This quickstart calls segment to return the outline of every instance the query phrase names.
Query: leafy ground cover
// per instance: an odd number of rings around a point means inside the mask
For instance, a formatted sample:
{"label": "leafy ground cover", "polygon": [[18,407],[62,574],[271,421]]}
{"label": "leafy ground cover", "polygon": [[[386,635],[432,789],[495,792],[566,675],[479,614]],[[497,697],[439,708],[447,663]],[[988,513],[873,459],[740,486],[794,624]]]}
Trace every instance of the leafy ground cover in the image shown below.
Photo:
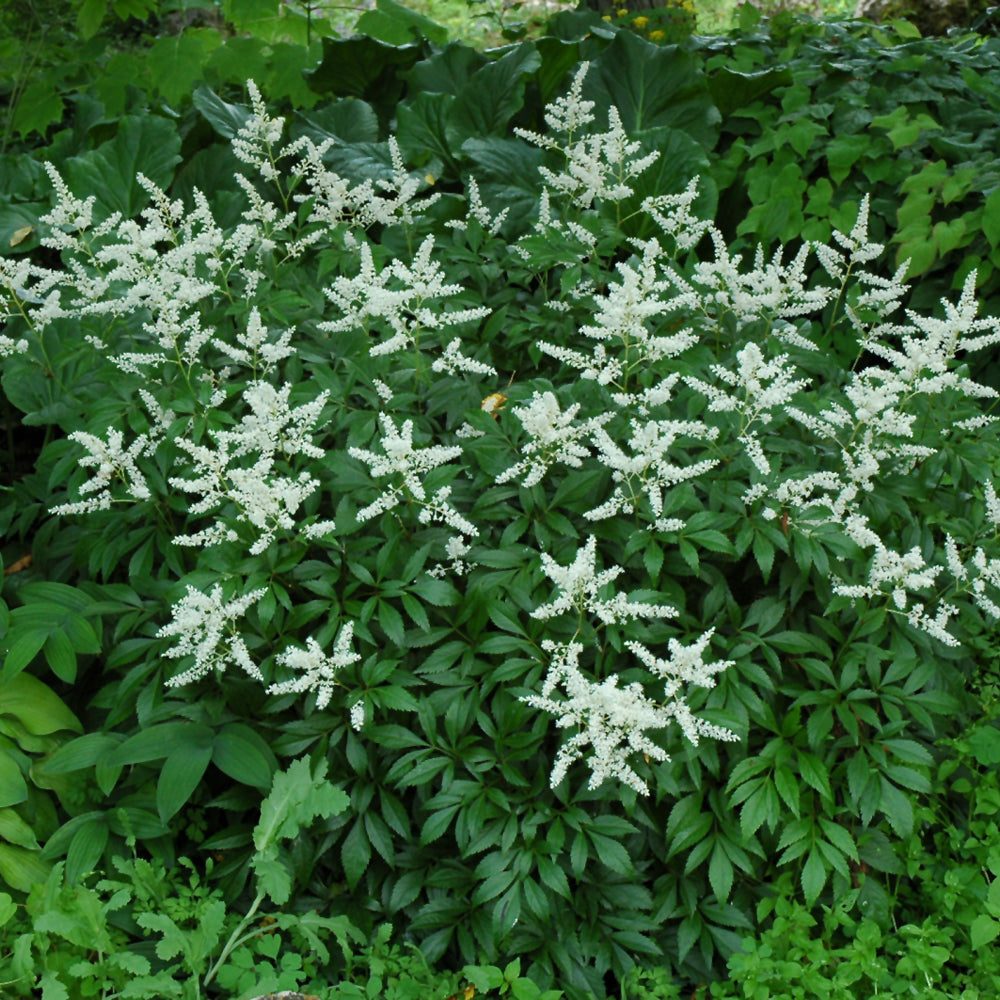
{"label": "leafy ground cover", "polygon": [[339,38],[300,11],[285,14],[302,38],[281,34],[262,5],[230,4],[239,33],[199,28],[145,48],[102,50],[95,66],[68,64],[56,118],[12,119],[0,190],[7,457],[0,711],[0,980],[15,996],[247,996],[288,988],[331,996],[703,997],[995,996],[1000,969],[990,945],[1000,933],[996,644],[995,341],[995,41],[914,39],[906,30],[745,14],[737,34],[655,45],[645,24],[571,11],[554,17],[541,37],[487,53],[457,42],[422,16],[382,0],[354,39]]}

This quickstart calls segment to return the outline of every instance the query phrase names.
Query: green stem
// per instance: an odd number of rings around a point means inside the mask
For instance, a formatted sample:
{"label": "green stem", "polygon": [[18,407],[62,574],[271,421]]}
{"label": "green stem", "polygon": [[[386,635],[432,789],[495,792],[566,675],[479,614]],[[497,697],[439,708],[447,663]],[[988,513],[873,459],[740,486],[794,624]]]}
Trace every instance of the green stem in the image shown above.
{"label": "green stem", "polygon": [[245,941],[259,935],[258,931],[244,936],[240,936],[253,919],[265,897],[264,892],[259,892],[247,913],[230,936],[218,959],[206,974],[202,984],[206,989],[231,953]]}

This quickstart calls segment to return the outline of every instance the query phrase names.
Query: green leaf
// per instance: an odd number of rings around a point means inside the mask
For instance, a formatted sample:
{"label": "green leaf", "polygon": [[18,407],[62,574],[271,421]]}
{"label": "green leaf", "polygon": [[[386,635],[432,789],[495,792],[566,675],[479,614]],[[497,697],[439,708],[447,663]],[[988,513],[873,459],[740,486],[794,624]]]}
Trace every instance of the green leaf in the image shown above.
{"label": "green leaf", "polygon": [[[379,129],[377,116],[369,104],[354,98],[343,98],[338,101],[315,108],[301,115],[301,122],[296,125],[293,131],[296,136],[301,133],[309,134],[317,144],[327,138],[333,138],[342,143],[368,142],[373,143],[379,140]],[[404,574],[402,580],[407,581],[413,578]]]}
{"label": "green leaf", "polygon": [[473,172],[479,181],[483,202],[494,214],[505,208],[509,209],[508,225],[523,226],[528,220],[538,217],[538,167],[543,162],[542,150],[531,147],[522,139],[468,138],[462,145],[462,151],[473,163]]}
{"label": "green leaf", "polygon": [[982,230],[991,247],[995,249],[1000,245],[1000,187],[998,187],[986,198],[983,211],[982,224]]}
{"label": "green leaf", "polygon": [[825,765],[814,755],[796,749],[796,757],[799,771],[805,781],[828,801],[833,801],[833,796],[829,780],[829,773]]}
{"label": "green leaf", "polygon": [[346,794],[326,780],[327,761],[319,761],[314,773],[307,757],[291,762],[287,770],[277,772],[274,776],[271,792],[262,803],[260,820],[253,831],[254,846],[259,850],[280,840],[295,838],[301,827],[310,824],[314,819],[338,814],[348,807],[349,800]]}
{"label": "green leaf", "polygon": [[236,105],[225,102],[210,88],[203,86],[196,89],[191,98],[195,107],[212,126],[217,134],[229,140],[233,139],[244,126],[251,116],[250,110],[242,105]]}
{"label": "green leaf", "polygon": [[70,994],[66,987],[54,970],[48,969],[38,979],[41,1000],[70,1000]]}
{"label": "green leaf", "polygon": [[762,534],[758,533],[754,535],[753,546],[753,555],[760,569],[763,578],[765,582],[768,580],[774,560],[775,550],[773,544]]}
{"label": "green leaf", "polygon": [[462,597],[458,590],[451,584],[444,580],[428,576],[415,583],[411,589],[412,593],[423,599],[426,604],[437,607],[449,607],[461,603]]}
{"label": "green leaf", "polygon": [[166,822],[178,812],[182,806],[186,804],[201,781],[213,755],[212,734],[208,730],[208,740],[200,743],[192,739],[176,749],[167,757],[161,769],[157,782],[156,799],[157,809],[161,819]]}
{"label": "green leaf", "polygon": [[176,166],[181,160],[180,149],[181,137],[174,123],[164,118],[148,115],[127,115],[118,121],[114,138],[92,150],[65,161],[64,175],[71,189],[80,196],[95,194],[98,205],[104,208],[104,217],[118,211],[127,219],[137,216],[149,201],[149,196],[136,180],[137,173],[141,173],[164,189],[168,188]]}
{"label": "green leaf", "polygon": [[84,0],[77,13],[77,29],[83,39],[90,39],[96,34],[107,12],[107,0]]}
{"label": "green leaf", "polygon": [[850,832],[844,827],[830,819],[820,816],[819,821],[820,827],[826,837],[839,851],[857,861],[858,857],[858,851]]}
{"label": "green leaf", "polygon": [[44,883],[51,872],[52,866],[41,860],[37,852],[28,850],[22,847],[10,844],[0,844],[0,878],[11,888],[21,892],[29,892],[34,885]]}
{"label": "green leaf", "polygon": [[106,847],[110,832],[105,817],[101,814],[93,815],[85,822],[80,824],[73,836],[67,852],[65,873],[66,881],[71,884],[78,882],[82,877],[96,869]]}
{"label": "green leaf", "polygon": [[[34,832],[31,827],[18,813],[14,808],[1,808],[0,813],[0,839],[27,849],[37,851],[41,849]],[[2,907],[2,894],[0,894],[0,907]],[[0,918],[0,928],[4,921]]]}
{"label": "green leaf", "polygon": [[83,725],[52,689],[32,675],[22,673],[9,680],[0,680],[0,716],[13,716],[32,735],[46,735],[65,730],[83,733]]}
{"label": "green leaf", "polygon": [[419,13],[409,9],[393,0],[376,0],[375,10],[366,10],[358,19],[354,29],[355,33],[375,38],[393,45],[404,45],[423,38],[439,46],[445,45],[449,39],[447,29]]}
{"label": "green leaf", "polygon": [[727,118],[736,110],[750,104],[779,87],[788,87],[794,82],[790,69],[769,69],[753,72],[743,72],[724,66],[714,71],[708,82],[712,97],[723,118]]}
{"label": "green leaf", "polygon": [[430,156],[439,158],[457,173],[455,154],[459,151],[453,145],[447,131],[448,118],[455,101],[454,95],[441,93],[418,93],[416,98],[399,108],[397,136],[401,151],[408,160],[419,162],[422,157]]}
{"label": "green leaf", "polygon": [[882,830],[870,830],[864,836],[864,841],[858,845],[858,858],[876,870],[898,875],[902,870],[900,861],[889,839]]}
{"label": "green leaf", "polygon": [[709,881],[715,894],[717,901],[720,905],[726,903],[732,888],[734,877],[734,868],[720,841],[716,841],[714,846],[709,864]]}
{"label": "green leaf", "polygon": [[538,854],[537,859],[539,876],[543,884],[568,901],[573,898],[565,872],[560,865],[556,864],[552,859]]}
{"label": "green leaf", "polygon": [[421,54],[418,45],[390,46],[374,38],[360,36],[341,40],[326,37],[322,39],[323,57],[318,66],[303,73],[312,90],[320,94],[330,93],[340,96],[350,96],[370,100],[376,98],[383,102],[397,101],[402,89],[401,74],[412,67]]}
{"label": "green leaf", "polygon": [[[707,149],[715,148],[720,116],[710,93],[707,81],[694,55],[675,46],[652,46],[630,31],[619,31],[609,46],[594,60],[584,81],[583,92],[585,99],[594,100],[597,108],[615,107],[619,111],[624,129],[629,134],[663,125],[684,131]],[[605,123],[598,118],[597,125],[603,128]]]}
{"label": "green leaf", "polygon": [[127,739],[104,758],[104,762],[111,765],[129,765],[163,759],[168,756],[178,747],[191,740],[200,741],[207,737],[211,738],[211,729],[192,722],[178,720],[156,724]]}
{"label": "green leaf", "polygon": [[801,874],[801,883],[806,904],[811,907],[816,901],[826,881],[827,871],[819,849],[813,848],[808,855]]}
{"label": "green leaf", "polygon": [[50,127],[60,122],[65,114],[65,105],[55,83],[47,76],[37,76],[28,83],[19,99],[13,117],[12,127],[23,139],[35,132],[44,137]]}
{"label": "green leaf", "polygon": [[973,919],[970,929],[970,945],[974,950],[978,950],[995,941],[1000,934],[1000,922],[985,914],[979,914]]}
{"label": "green leaf", "polygon": [[362,818],[359,818],[348,833],[341,847],[341,861],[348,884],[352,889],[356,887],[371,860],[371,847],[364,826]]}
{"label": "green leaf", "polygon": [[479,883],[472,895],[472,905],[477,906],[497,897],[507,890],[517,877],[517,873],[509,870],[502,870],[491,875]]}
{"label": "green leaf", "polygon": [[902,838],[909,837],[913,830],[914,815],[912,806],[906,795],[883,775],[880,780],[880,789],[881,793],[879,807],[886,817],[896,834]]}
{"label": "green leaf", "polygon": [[15,760],[0,749],[0,808],[16,805],[27,800],[28,795],[28,788],[20,768]]}
{"label": "green leaf", "polygon": [[144,60],[150,76],[150,85],[171,104],[177,104],[190,94],[195,84],[204,79],[204,67],[210,53],[223,42],[219,32],[210,28],[196,29],[190,28],[179,34],[157,38],[144,53]]}
{"label": "green leaf", "polygon": [[518,619],[501,599],[490,600],[487,610],[490,620],[499,628],[505,632],[512,633],[517,636],[525,637],[527,633]]}
{"label": "green leaf", "polygon": [[475,72],[459,92],[449,114],[448,133],[450,144],[457,149],[466,138],[507,137],[511,120],[523,106],[528,76],[541,66],[541,58],[531,43],[525,43],[514,47],[501,57],[488,63]]}
{"label": "green leaf", "polygon": [[[888,738],[880,741],[883,748],[905,763],[928,767],[933,764],[933,758],[930,752],[923,746],[914,740],[898,738]],[[1000,733],[991,727],[989,741],[991,745],[998,748],[996,758],[992,763],[1000,763]],[[985,735],[985,731],[979,730],[981,732]]]}
{"label": "green leaf", "polygon": [[278,762],[273,752],[261,736],[249,727],[238,723],[230,723],[218,732],[214,740],[212,762],[227,775],[240,783],[257,788],[269,788],[278,769]]}
{"label": "green leaf", "polygon": [[49,635],[43,647],[45,657],[54,674],[61,680],[70,684],[75,681],[77,672],[77,662],[76,653],[72,643],[64,632],[56,632]]}
{"label": "green leaf", "polygon": [[630,875],[634,871],[632,862],[628,852],[621,843],[608,837],[589,831],[589,837],[593,846],[594,852],[601,862],[617,873],[624,875]]}
{"label": "green leaf", "polygon": [[52,668],[61,678],[70,682],[75,679],[75,652],[94,654],[100,651],[101,645],[92,625],[74,609],[60,603],[36,601],[13,610],[10,627],[5,638],[8,650],[4,663],[4,677],[9,680],[19,674],[32,660],[39,651],[44,650]]}

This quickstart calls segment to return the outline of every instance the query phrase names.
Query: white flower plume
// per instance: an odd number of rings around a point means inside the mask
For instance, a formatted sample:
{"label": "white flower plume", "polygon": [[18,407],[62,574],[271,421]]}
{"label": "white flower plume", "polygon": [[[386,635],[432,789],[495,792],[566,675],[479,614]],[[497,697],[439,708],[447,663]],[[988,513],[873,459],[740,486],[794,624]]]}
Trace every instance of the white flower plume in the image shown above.
{"label": "white flower plume", "polygon": [[251,605],[265,595],[267,589],[259,589],[227,602],[223,601],[221,585],[215,585],[208,595],[189,585],[186,595],[172,609],[173,620],[157,632],[157,637],[177,637],[176,644],[163,654],[171,659],[194,655],[195,662],[190,668],[166,681],[167,686],[177,686],[191,683],[213,670],[222,673],[230,662],[238,665],[250,676],[263,682],[263,677],[251,658],[245,643],[239,633],[237,623]]}
{"label": "white flower plume", "polygon": [[350,456],[368,464],[373,478],[400,476],[403,484],[389,487],[377,500],[358,512],[358,521],[364,521],[394,507],[399,503],[405,489],[417,500],[426,501],[426,491],[419,476],[461,455],[462,446],[443,446],[413,447],[413,420],[406,420],[399,429],[388,414],[380,413],[378,418],[382,428],[381,445],[384,455],[354,447],[348,449]]}
{"label": "white flower plume", "polygon": [[[294,647],[287,649],[276,657],[278,663],[293,670],[301,671],[300,675],[290,680],[270,685],[267,693],[275,695],[308,691],[317,691],[316,709],[324,709],[330,702],[338,671],[361,659],[360,655],[350,649],[353,638],[353,622],[348,622],[342,628],[330,656],[325,655],[316,640],[310,636],[306,641],[306,648]],[[359,728],[356,711],[352,709],[351,718],[355,728]]]}
{"label": "white flower plume", "polygon": [[557,563],[546,553],[541,554],[542,567],[545,573],[556,585],[559,592],[555,600],[534,610],[530,615],[535,618],[550,618],[574,609],[594,614],[604,623],[619,622],[638,617],[672,617],[678,613],[670,606],[629,601],[625,594],[615,594],[611,599],[603,599],[599,596],[602,589],[616,579],[624,570],[616,566],[598,573],[595,568],[596,552],[596,538],[591,534],[584,547],[580,548],[571,564],[564,567]]}

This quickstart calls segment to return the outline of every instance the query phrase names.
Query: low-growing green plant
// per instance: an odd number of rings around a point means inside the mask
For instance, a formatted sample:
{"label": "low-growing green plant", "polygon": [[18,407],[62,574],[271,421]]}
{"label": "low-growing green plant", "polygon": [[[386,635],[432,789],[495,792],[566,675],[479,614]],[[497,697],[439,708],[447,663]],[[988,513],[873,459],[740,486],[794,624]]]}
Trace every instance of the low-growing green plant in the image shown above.
{"label": "low-growing green plant", "polygon": [[[54,751],[74,733],[83,732],[80,722],[52,689],[35,677],[25,674],[7,676],[6,668],[0,682],[0,883],[24,892],[46,877],[49,869],[40,856],[42,845],[61,824],[56,802],[60,798],[71,807],[75,796],[72,785],[64,781],[45,781],[36,769],[36,763]],[[9,620],[5,607],[2,617]]]}
{"label": "low-growing green plant", "polygon": [[[244,167],[231,192],[171,197],[171,149],[144,152],[166,176],[136,175],[137,190],[73,190],[49,163],[55,206],[36,221],[50,263],[5,257],[4,390],[29,420],[64,432],[41,453],[38,477],[13,492],[42,492],[55,565],[131,588],[142,611],[109,650],[97,693],[79,691],[89,731],[53,756],[52,773],[89,770],[106,785],[106,815],[132,807],[153,842],[198,817],[201,850],[226,853],[225,902],[239,900],[262,849],[247,822],[260,794],[213,786],[209,764],[227,759],[220,733],[250,724],[276,756],[324,759],[352,808],[295,838],[290,856],[301,906],[347,916],[366,934],[388,918],[433,962],[498,965],[519,955],[532,982],[582,999],[642,961],[707,982],[769,911],[758,906],[783,876],[812,908],[848,895],[860,915],[886,897],[875,872],[891,873],[931,787],[934,738],[957,735],[975,704],[965,689],[984,672],[974,654],[998,612],[996,430],[966,357],[1000,339],[996,321],[978,317],[973,274],[936,315],[900,311],[909,289],[872,269],[883,249],[868,238],[868,200],[828,243],[806,243],[794,257],[734,258],[712,222],[713,185],[675,182],[691,146],[666,121],[704,128],[704,82],[693,78],[685,104],[653,90],[631,95],[612,69],[637,52],[634,74],[680,56],[619,31],[576,69],[567,94],[548,104],[545,132],[518,126],[513,146],[536,169],[535,196],[510,202],[497,143],[471,137],[462,146],[494,172],[437,185],[425,164],[410,172],[396,138],[378,139],[376,109],[350,96],[285,128],[251,84],[249,109],[202,91],[198,104]],[[516,112],[534,55],[522,49],[470,69],[517,78],[481,130]],[[166,759],[162,777],[140,769],[118,790],[116,769]],[[593,86],[623,98],[596,116]],[[340,133],[370,136],[343,150]]]}
{"label": "low-growing green plant", "polygon": [[[337,967],[325,942],[335,940],[345,961],[364,940],[347,918],[284,909],[292,894],[294,872],[287,847],[305,826],[343,811],[348,797],[325,778],[326,762],[314,766],[304,757],[276,775],[253,832],[254,852],[250,860],[256,892],[245,913],[234,912],[188,861],[189,877],[136,857],[115,859],[115,872],[92,885],[66,879],[61,861],[18,907],[9,896],[0,897],[0,916],[10,951],[0,959],[0,973],[17,995],[67,996],[201,997],[217,978],[230,995],[243,997],[316,983],[320,970],[330,975]],[[267,900],[279,909],[265,916],[260,908]]]}
{"label": "low-growing green plant", "polygon": [[626,0],[615,0],[615,6],[612,13],[603,15],[602,19],[621,27],[627,27],[652,42],[659,44],[677,44],[689,38],[696,28],[696,10],[692,0],[676,0],[643,10],[631,10]]}
{"label": "low-growing green plant", "polygon": [[[723,118],[715,177],[723,194],[719,226],[740,248],[808,240],[829,241],[832,230],[849,225],[851,214],[865,192],[870,195],[873,236],[892,247],[892,268],[908,261],[908,278],[921,277],[914,302],[922,308],[931,307],[947,286],[959,291],[971,270],[977,271],[981,299],[995,312],[996,267],[1000,260],[1000,180],[993,155],[996,127],[989,105],[995,84],[997,41],[970,34],[952,39],[922,39],[902,21],[877,30],[862,22],[824,22],[787,15],[764,22],[756,11],[745,8],[738,33],[704,42],[705,66]],[[733,77],[742,78],[745,88],[738,107],[731,103]],[[998,379],[995,369],[984,378],[992,386]]]}

